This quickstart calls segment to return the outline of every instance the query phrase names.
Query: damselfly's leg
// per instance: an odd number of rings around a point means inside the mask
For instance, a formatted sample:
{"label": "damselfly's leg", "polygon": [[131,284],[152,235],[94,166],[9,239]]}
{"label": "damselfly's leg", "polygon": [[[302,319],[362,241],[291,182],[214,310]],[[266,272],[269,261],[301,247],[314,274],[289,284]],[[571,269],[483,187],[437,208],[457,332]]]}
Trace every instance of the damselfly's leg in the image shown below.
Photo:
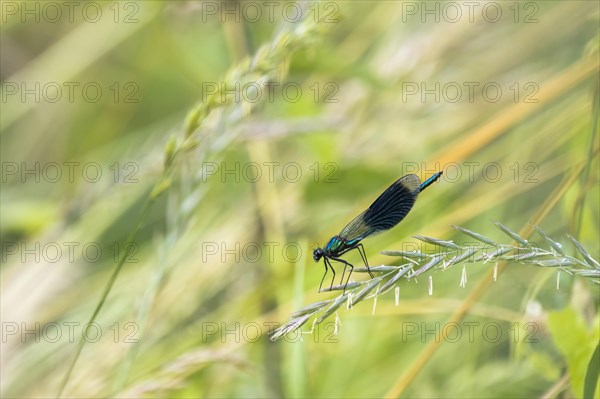
{"label": "damselfly's leg", "polygon": [[335,278],[335,271],[331,264],[327,259],[326,257],[323,257],[325,269],[325,272],[323,276],[319,287],[319,291],[317,292],[321,292],[322,285],[328,271],[328,268],[330,268],[333,274],[332,283],[330,287],[330,290],[333,285],[333,282]]}
{"label": "damselfly's leg", "polygon": [[319,288],[319,292],[321,291],[322,285],[328,271],[328,267],[326,262],[326,258],[324,258],[324,262],[325,272],[322,278]]}
{"label": "damselfly's leg", "polygon": [[330,287],[330,291],[332,288],[334,283],[335,277],[336,274],[334,269],[330,261],[326,258],[324,258],[325,262],[327,262],[327,263],[333,274],[332,281]]}
{"label": "damselfly's leg", "polygon": [[[333,258],[330,258],[345,265],[344,269],[345,271],[346,266],[350,266],[350,270],[348,278],[344,286],[344,294],[346,289],[346,288],[352,273],[354,266],[348,262],[340,258],[331,257]],[[340,282],[343,283],[343,280]]]}
{"label": "damselfly's leg", "polygon": [[[364,263],[371,278],[374,278],[374,276],[370,270],[365,251],[363,245],[360,243],[352,247],[346,249],[339,253],[338,256],[339,256],[348,252],[352,250],[357,249]],[[342,282],[343,280],[343,275],[342,277]],[[345,274],[345,270],[344,268],[344,272]]]}
{"label": "damselfly's leg", "polygon": [[366,253],[365,253],[363,245],[359,243],[357,246],[356,246],[363,260],[369,274],[371,278],[374,278],[374,276],[370,270],[368,262],[367,263]]}
{"label": "damselfly's leg", "polygon": [[344,266],[343,273],[340,281],[340,285],[343,284],[345,274],[347,266],[345,264]]}
{"label": "damselfly's leg", "polygon": [[[352,250],[357,249],[357,246],[352,246],[354,247],[349,247],[345,249],[337,254],[338,257]],[[344,266],[344,270],[342,276],[340,285],[343,284],[344,277],[346,269],[346,266]]]}

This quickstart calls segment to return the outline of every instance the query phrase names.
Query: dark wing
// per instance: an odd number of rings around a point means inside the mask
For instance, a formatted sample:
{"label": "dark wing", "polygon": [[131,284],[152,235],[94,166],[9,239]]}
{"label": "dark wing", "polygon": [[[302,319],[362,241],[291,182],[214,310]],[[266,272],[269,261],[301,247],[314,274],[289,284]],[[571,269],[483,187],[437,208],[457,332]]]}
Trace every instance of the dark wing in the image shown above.
{"label": "dark wing", "polygon": [[345,240],[349,246],[371,235],[379,233],[390,229],[402,221],[412,208],[420,191],[420,180],[418,176],[411,174],[402,177],[395,182],[382,193],[373,203],[370,207],[352,220],[347,226],[343,228],[339,235]]}

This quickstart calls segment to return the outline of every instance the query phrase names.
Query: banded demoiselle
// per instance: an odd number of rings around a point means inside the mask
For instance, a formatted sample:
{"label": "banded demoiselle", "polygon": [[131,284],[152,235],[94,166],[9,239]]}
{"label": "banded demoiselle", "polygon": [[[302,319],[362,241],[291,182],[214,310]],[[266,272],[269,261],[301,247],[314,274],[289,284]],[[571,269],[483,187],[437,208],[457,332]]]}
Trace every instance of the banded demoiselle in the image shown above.
{"label": "banded demoiselle", "polygon": [[316,263],[323,257],[325,270],[319,289],[320,291],[329,267],[333,273],[331,289],[335,279],[335,271],[331,264],[332,260],[344,264],[344,272],[340,282],[342,284],[347,266],[351,268],[344,290],[347,285],[353,270],[354,266],[345,260],[339,257],[352,250],[357,249],[371,277],[374,278],[370,270],[364,249],[361,241],[370,236],[389,230],[402,221],[412,208],[419,193],[439,179],[443,172],[436,173],[424,182],[420,181],[419,177],[413,174],[406,175],[397,180],[389,187],[363,212],[356,217],[342,229],[340,233],[331,238],[324,248],[318,248],[313,251],[313,257]]}

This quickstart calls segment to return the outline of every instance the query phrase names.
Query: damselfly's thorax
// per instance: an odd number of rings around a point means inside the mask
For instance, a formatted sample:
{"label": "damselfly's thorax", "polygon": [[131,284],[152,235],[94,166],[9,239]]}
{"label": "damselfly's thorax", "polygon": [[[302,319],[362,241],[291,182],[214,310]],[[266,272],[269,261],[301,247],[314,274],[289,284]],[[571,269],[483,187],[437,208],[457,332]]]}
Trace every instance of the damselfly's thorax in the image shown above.
{"label": "damselfly's thorax", "polygon": [[341,251],[347,247],[347,243],[345,239],[344,239],[338,235],[337,235],[333,237],[332,237],[325,247],[324,251],[327,255],[332,254],[336,254]]}
{"label": "damselfly's thorax", "polygon": [[330,239],[324,248],[318,248],[313,251],[313,259],[317,262],[323,257],[329,257],[338,255],[342,251],[348,248],[347,242],[343,238],[337,235]]}
{"label": "damselfly's thorax", "polygon": [[341,252],[349,248],[348,242],[339,236],[333,236],[327,243],[324,248],[318,248],[313,251],[313,258],[317,263],[322,257],[328,258],[337,256]]}

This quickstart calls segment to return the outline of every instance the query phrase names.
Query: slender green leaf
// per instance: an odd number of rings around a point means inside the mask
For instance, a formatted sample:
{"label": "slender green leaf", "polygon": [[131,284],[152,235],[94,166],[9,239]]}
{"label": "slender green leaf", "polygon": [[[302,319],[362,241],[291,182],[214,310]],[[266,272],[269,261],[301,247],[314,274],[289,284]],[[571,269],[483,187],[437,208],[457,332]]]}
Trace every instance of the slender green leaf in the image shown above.
{"label": "slender green leaf", "polygon": [[598,344],[589,362],[584,382],[584,391],[583,398],[594,398],[594,396],[600,375],[600,344]]}

